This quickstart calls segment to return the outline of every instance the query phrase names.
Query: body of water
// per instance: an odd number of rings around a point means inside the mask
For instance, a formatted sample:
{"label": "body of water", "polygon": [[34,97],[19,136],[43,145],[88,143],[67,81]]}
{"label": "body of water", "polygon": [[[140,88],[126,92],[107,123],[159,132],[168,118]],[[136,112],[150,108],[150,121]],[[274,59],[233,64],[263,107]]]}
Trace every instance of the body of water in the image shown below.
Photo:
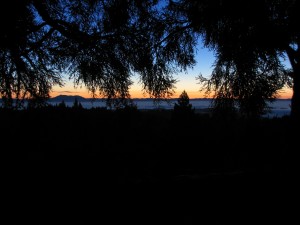
{"label": "body of water", "polygon": [[263,116],[266,117],[281,117],[286,115],[290,115],[291,111],[291,100],[289,99],[278,99],[280,100],[276,100],[272,103],[270,103],[271,111],[265,115]]}
{"label": "body of water", "polygon": [[[151,99],[133,99],[133,103],[136,105],[139,110],[164,109],[166,110],[173,109],[175,104],[177,101],[176,99],[172,99],[168,101],[163,101],[155,102]],[[291,108],[290,109],[291,99],[279,99],[270,104],[271,111],[263,117],[281,117],[290,114]],[[212,103],[211,99],[190,99],[190,103],[195,110],[200,110],[210,108]],[[89,100],[87,99],[83,101],[79,101],[83,107],[83,108],[90,109],[94,107],[106,107],[106,103],[105,100]],[[66,106],[72,107],[75,101],[65,101]],[[58,105],[62,101],[54,101],[52,100],[48,102],[52,105]],[[0,107],[2,102],[0,101]]]}
{"label": "body of water", "polygon": [[[136,104],[137,108],[141,110],[161,109],[165,109],[167,110],[172,109],[174,108],[174,104],[177,103],[177,99],[167,101],[163,101],[156,103],[150,99],[133,99],[133,103]],[[263,117],[267,117],[283,117],[281,116],[289,115],[291,110],[290,108],[291,100],[289,99],[279,99],[270,104],[271,109],[272,110]],[[211,107],[211,99],[190,99],[190,104],[192,104],[192,107],[196,110],[206,109]],[[98,100],[94,101],[85,101],[81,102],[82,106],[87,109],[89,109],[93,107],[106,107],[106,104],[104,100]],[[74,102],[69,102],[67,101],[65,102],[67,106],[72,107],[73,103]],[[61,102],[51,102],[52,105],[56,105],[60,103]]]}
{"label": "body of water", "polygon": [[[177,103],[177,100],[162,101],[156,102],[150,99],[133,99],[133,103],[137,106],[138,109],[142,110],[163,109],[169,110],[174,108],[175,103]],[[211,100],[209,99],[191,99],[189,103],[193,105],[191,106],[196,109],[202,109],[209,108],[211,105]],[[95,107],[106,107],[106,103],[105,100],[96,100],[94,101],[79,101],[83,107],[84,108],[89,109]],[[74,103],[74,102],[69,101],[65,101],[65,103],[68,107],[72,107]],[[55,105],[59,104],[61,102],[51,101],[50,104]]]}

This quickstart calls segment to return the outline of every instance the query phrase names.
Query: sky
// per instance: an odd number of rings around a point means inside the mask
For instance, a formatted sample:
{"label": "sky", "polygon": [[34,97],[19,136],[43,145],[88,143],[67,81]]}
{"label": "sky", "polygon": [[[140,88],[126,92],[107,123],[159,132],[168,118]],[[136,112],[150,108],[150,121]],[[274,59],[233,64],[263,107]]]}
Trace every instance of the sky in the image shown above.
{"label": "sky", "polygon": [[[214,61],[215,61],[214,53],[208,49],[203,47],[199,45],[197,48],[196,59],[196,65],[192,68],[188,69],[188,71],[172,75],[177,80],[175,92],[173,96],[174,98],[178,98],[181,93],[185,90],[187,93],[190,99],[194,98],[213,97],[211,96],[205,96],[203,91],[200,92],[201,86],[196,78],[201,74],[205,77],[209,78],[212,71]],[[89,93],[86,87],[74,87],[73,80],[69,80],[66,75],[64,78],[65,85],[62,87],[54,86],[50,97],[54,97],[58,95],[79,95],[83,97],[88,98],[92,97],[91,93]],[[133,77],[132,79],[134,83],[133,84],[130,89],[130,94],[132,98],[148,98],[149,96],[144,94],[138,77]],[[292,98],[292,90],[289,88],[285,88],[280,91],[278,98]],[[285,60],[286,67],[290,67],[290,64]]]}

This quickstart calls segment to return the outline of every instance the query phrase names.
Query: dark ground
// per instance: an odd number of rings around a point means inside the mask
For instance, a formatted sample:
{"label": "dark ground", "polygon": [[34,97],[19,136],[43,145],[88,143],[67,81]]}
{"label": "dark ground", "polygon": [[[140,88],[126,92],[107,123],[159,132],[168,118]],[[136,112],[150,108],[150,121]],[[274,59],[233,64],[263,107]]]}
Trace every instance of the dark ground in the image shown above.
{"label": "dark ground", "polygon": [[294,131],[297,126],[289,117],[269,119],[220,119],[212,118],[206,114],[197,114],[193,117],[185,118],[172,118],[172,111],[122,111],[112,112],[101,109],[85,110],[68,110],[49,109],[30,111],[0,111],[2,151],[4,179],[3,183],[7,190],[3,192],[9,199],[6,208],[9,213],[12,224],[18,224],[20,218],[22,223],[39,224],[161,224],[274,224],[291,224],[297,214],[295,206],[298,174],[296,174],[298,163],[295,152],[298,145],[297,137]]}

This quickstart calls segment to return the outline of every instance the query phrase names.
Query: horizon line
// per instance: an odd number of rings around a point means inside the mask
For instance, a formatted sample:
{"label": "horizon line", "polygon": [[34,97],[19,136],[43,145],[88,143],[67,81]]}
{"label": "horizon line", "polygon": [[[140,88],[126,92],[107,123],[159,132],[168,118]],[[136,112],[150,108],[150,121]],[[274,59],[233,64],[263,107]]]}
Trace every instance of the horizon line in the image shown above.
{"label": "horizon line", "polygon": [[[58,95],[54,97],[49,97],[49,99],[52,99],[60,96],[73,97],[80,97],[86,99],[97,99],[99,100],[104,99],[108,99],[104,97],[84,97],[80,95],[67,95],[61,94],[63,95]],[[155,100],[155,98],[149,97],[135,97],[133,98],[127,98],[130,99],[151,99]],[[189,98],[190,100],[193,99],[215,99],[212,97],[200,97],[196,98]],[[163,100],[174,99],[179,99],[179,97],[171,97],[169,98],[156,98],[159,99]],[[293,98],[285,98],[277,97],[279,98],[274,98],[274,100],[278,99],[283,100],[290,100]]]}
{"label": "horizon line", "polygon": [[[88,100],[94,99],[97,100],[104,100],[109,98],[101,97],[84,97],[80,95],[66,95],[62,94],[64,95],[59,95],[52,97],[47,98],[49,99],[53,99],[61,96],[62,97],[79,97]],[[130,99],[138,99],[157,100],[166,100],[175,99],[179,99],[179,97],[162,98],[144,97],[135,97],[133,98],[127,98]],[[200,97],[196,98],[189,98],[190,100],[197,99],[215,99],[212,97]],[[290,100],[293,98],[285,98],[278,97],[273,100]],[[14,101],[17,98],[13,98]],[[2,96],[0,99],[1,100],[2,100]],[[28,99],[23,99],[26,100]],[[115,99],[117,99],[116,97]]]}

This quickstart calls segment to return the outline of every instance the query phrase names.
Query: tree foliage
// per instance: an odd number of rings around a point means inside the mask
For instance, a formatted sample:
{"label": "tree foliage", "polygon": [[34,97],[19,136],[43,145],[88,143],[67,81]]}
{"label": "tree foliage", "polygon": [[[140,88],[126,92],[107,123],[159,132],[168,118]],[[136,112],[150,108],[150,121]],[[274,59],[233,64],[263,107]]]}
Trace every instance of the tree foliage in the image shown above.
{"label": "tree foliage", "polygon": [[[38,20],[32,7],[29,0],[19,1],[14,0],[6,2],[1,2],[0,11],[1,34],[0,35],[0,96],[4,102],[5,107],[13,107],[13,98],[17,99],[16,106],[18,106],[22,99],[29,98],[38,100],[49,97],[49,93],[53,85],[61,85],[60,69],[61,65],[57,57],[50,53],[50,46],[55,45],[55,37],[58,35],[42,21]],[[47,38],[51,36],[53,38]]]}
{"label": "tree foliage", "polygon": [[[283,86],[291,83],[291,78],[287,75],[296,74],[297,68],[292,64],[297,64],[299,59],[294,58],[299,50],[299,27],[297,23],[299,15],[299,2],[292,0],[280,0],[274,1],[268,0],[240,1],[230,0],[226,1],[218,0],[200,1],[192,0],[190,1],[184,0],[173,2],[173,10],[182,12],[186,19],[190,21],[194,31],[200,34],[204,41],[205,46],[214,50],[216,54],[216,60],[214,69],[211,78],[207,80],[200,76],[200,81],[205,81],[207,90],[215,93],[215,100],[216,105],[220,105],[220,101],[232,99],[232,102],[236,101],[242,113],[258,115],[262,113],[268,101],[274,99],[279,91]],[[281,58],[286,54],[289,58],[293,71],[288,71],[281,62]],[[295,90],[296,82],[295,75],[293,79],[294,93],[293,102],[297,101],[295,94],[299,92]],[[292,111],[296,110],[299,104],[292,104]]]}
{"label": "tree foliage", "polygon": [[[161,8],[165,6],[154,0],[139,1],[125,0],[84,1],[62,0],[47,1],[31,0],[21,1],[12,0],[8,7],[3,3],[1,9],[10,15],[9,24],[5,26],[5,31],[0,38],[5,40],[1,46],[1,96],[5,99],[30,97],[41,96],[47,97],[53,85],[61,84],[62,80],[59,75],[62,70],[70,75],[76,85],[85,85],[94,97],[98,94],[108,99],[108,104],[126,104],[126,99],[130,98],[129,91],[133,76],[137,74],[145,92],[154,98],[167,98],[173,95],[175,82],[173,74],[194,64],[193,49],[195,38],[190,28],[177,32],[178,26],[173,22],[176,18],[168,17]],[[8,18],[1,18],[2,23],[6,22]],[[8,41],[15,39],[12,46]]]}
{"label": "tree foliage", "polygon": [[[284,85],[293,84],[292,115],[300,115],[300,52],[299,48],[300,32],[298,24],[300,4],[297,0],[256,0],[242,1],[230,0],[226,1],[218,0],[166,0],[97,0],[93,1],[87,0],[78,1],[70,0],[13,0],[1,4],[0,67],[0,94],[6,107],[12,107],[14,97],[21,103],[23,99],[46,100],[53,86],[63,84],[61,74],[66,73],[74,81],[74,85],[85,85],[93,96],[105,97],[109,106],[127,105],[130,98],[129,90],[134,76],[138,76],[144,92],[154,99],[169,98],[174,92],[176,81],[173,75],[195,64],[195,47],[200,36],[203,40],[205,46],[214,50],[217,57],[211,79],[205,80],[200,77],[200,81],[205,81],[208,92],[213,90],[216,106],[221,101],[236,103],[241,113],[249,115],[258,115],[262,113],[268,101],[276,98],[278,92]],[[292,67],[291,72],[285,68],[281,60],[284,55],[288,57]]]}
{"label": "tree foliage", "polygon": [[240,68],[234,61],[226,62],[217,59],[217,60],[210,79],[207,79],[201,76],[199,78],[204,85],[207,93],[214,93],[214,100],[213,104],[215,108],[224,108],[233,110],[238,109],[242,115],[253,117],[257,117],[269,110],[268,103],[274,100],[277,96],[278,91],[286,84],[287,74],[285,69],[277,59],[271,59],[267,62],[259,59],[255,60],[252,66],[248,68]]}

